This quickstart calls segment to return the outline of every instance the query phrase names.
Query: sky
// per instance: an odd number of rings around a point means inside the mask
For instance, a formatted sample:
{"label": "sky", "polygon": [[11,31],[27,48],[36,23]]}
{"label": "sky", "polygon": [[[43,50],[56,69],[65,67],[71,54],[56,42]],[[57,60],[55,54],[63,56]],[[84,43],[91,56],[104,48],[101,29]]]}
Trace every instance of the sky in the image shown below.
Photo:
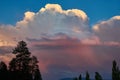
{"label": "sky", "polygon": [[44,80],[59,80],[63,78],[65,78],[74,77],[79,76],[80,72],[84,78],[85,74],[86,73],[84,72],[89,71],[91,75],[91,78],[94,78],[94,72],[96,71],[100,72],[104,79],[109,78],[111,78],[111,73],[112,61],[115,59],[120,67],[120,57],[119,59],[120,53],[120,36],[119,38],[120,30],[120,0],[96,0],[92,1],[84,0],[23,0],[25,1],[17,0],[5,0],[0,2],[0,57],[0,61],[5,61],[7,64],[13,57],[12,53],[11,55],[11,50],[16,46],[18,41],[23,40],[27,42],[28,43],[28,47],[33,55],[37,56],[39,63],[41,73]]}

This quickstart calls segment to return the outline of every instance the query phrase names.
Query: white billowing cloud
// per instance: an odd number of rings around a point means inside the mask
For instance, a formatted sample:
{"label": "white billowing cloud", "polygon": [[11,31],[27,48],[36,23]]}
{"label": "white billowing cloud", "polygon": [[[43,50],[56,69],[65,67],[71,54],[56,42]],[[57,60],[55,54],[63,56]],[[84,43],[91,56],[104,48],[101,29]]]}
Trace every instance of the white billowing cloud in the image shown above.
{"label": "white billowing cloud", "polygon": [[54,13],[55,12],[61,13],[62,14],[74,16],[79,17],[83,20],[86,21],[87,19],[87,15],[85,14],[86,13],[81,10],[76,9],[66,10],[62,10],[62,7],[60,5],[56,4],[48,4],[44,7],[46,8],[42,8],[41,7],[40,12],[45,12],[46,10]]}
{"label": "white billowing cloud", "polygon": [[43,12],[47,10],[45,9],[52,11],[54,11],[62,13],[63,11],[62,12],[62,7],[58,4],[48,4],[44,7],[46,8],[40,8],[42,9],[39,11]]}
{"label": "white billowing cloud", "polygon": [[86,37],[89,33],[88,17],[87,16],[82,10],[75,9],[67,10],[63,10],[61,6],[57,4],[48,4],[44,7],[46,8],[41,8],[39,12],[36,13],[32,12],[26,12],[25,15],[24,19],[21,21],[17,23],[16,27],[20,29],[25,36],[32,38],[39,38],[42,36],[40,35],[46,34],[53,35],[57,33],[61,33],[61,32],[71,36],[80,36],[78,37],[82,38]]}
{"label": "white billowing cloud", "polygon": [[[88,18],[86,14],[81,10],[75,9],[63,10],[61,6],[57,4],[47,4],[47,5],[39,10],[40,11],[36,13],[28,11],[29,12],[25,12],[25,15],[22,21],[17,22],[15,26],[9,25],[0,25],[0,45],[10,45],[14,43],[17,41],[21,40],[25,40],[27,38],[32,38],[39,39],[44,35],[53,35],[59,33],[63,33],[69,36],[79,37],[81,39],[88,37],[91,33],[89,31]],[[11,44],[9,44],[10,42]]]}
{"label": "white billowing cloud", "polygon": [[112,42],[110,41],[115,42],[120,42],[120,16],[115,16],[110,19],[106,21],[103,21],[93,26],[93,30],[95,34],[99,37],[101,41],[108,41]]}
{"label": "white billowing cloud", "polygon": [[23,20],[18,22],[17,23],[18,26],[26,26],[30,20],[31,21],[32,21],[35,14],[34,12],[28,12],[30,11],[27,12],[24,14],[25,16]]}

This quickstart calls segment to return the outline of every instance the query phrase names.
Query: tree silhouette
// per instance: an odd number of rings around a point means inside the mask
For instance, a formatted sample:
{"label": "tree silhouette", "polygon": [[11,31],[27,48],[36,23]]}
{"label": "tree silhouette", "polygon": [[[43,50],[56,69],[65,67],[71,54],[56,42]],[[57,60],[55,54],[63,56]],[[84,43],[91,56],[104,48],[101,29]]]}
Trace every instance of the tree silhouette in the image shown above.
{"label": "tree silhouette", "polygon": [[82,80],[82,77],[80,73],[79,78],[79,80]]}
{"label": "tree silhouette", "polygon": [[102,79],[101,75],[97,72],[95,72],[95,80],[102,80]]}
{"label": "tree silhouette", "polygon": [[12,75],[12,80],[42,80],[41,75],[39,70],[38,61],[36,57],[34,56],[31,57],[31,52],[28,51],[30,50],[28,50],[26,42],[22,41],[18,42],[17,48],[16,46],[15,49],[14,48],[12,53],[15,54],[15,58],[12,59],[9,64],[9,69]]}
{"label": "tree silhouette", "polygon": [[42,80],[42,79],[39,68],[38,63],[37,65],[38,61],[37,58],[34,56],[32,56],[31,60],[30,64],[31,63],[30,67],[31,65],[31,72],[33,75],[33,79],[36,80]]}
{"label": "tree silhouette", "polygon": [[1,60],[0,65],[0,80],[7,80],[8,74],[7,65],[3,62]]}
{"label": "tree silhouette", "polygon": [[[2,60],[0,63],[0,80],[42,80],[41,74],[40,72],[38,63],[39,63],[36,57],[35,56],[31,56],[31,52],[29,52],[29,48],[28,50],[26,42],[22,41],[18,42],[18,43],[17,47],[14,48],[12,53],[16,56],[9,62],[9,67],[7,70],[7,66]],[[117,67],[117,63],[114,59],[112,67],[112,80],[120,80],[120,71],[118,65]],[[102,80],[102,79],[101,75],[97,72],[95,72],[95,80]],[[88,72],[87,70],[85,80],[90,80],[90,76]],[[82,78],[81,73],[78,78],[76,77],[72,79],[74,80],[82,80]]]}
{"label": "tree silhouette", "polygon": [[90,80],[90,77],[88,72],[87,70],[85,80]]}
{"label": "tree silhouette", "polygon": [[112,80],[120,80],[120,71],[118,66],[117,65],[116,61],[114,59],[112,69]]}

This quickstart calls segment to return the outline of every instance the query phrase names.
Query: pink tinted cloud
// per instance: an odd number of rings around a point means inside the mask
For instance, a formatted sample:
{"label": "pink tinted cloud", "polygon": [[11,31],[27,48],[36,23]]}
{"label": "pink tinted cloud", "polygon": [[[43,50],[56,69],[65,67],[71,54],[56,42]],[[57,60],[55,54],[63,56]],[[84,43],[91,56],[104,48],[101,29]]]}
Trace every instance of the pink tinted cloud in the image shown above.
{"label": "pink tinted cloud", "polygon": [[63,74],[58,72],[61,71],[69,71],[72,73],[64,73],[69,75],[75,72],[82,73],[83,73],[88,70],[89,71],[98,71],[102,72],[106,71],[106,73],[110,73],[111,67],[110,68],[113,59],[119,60],[119,58],[118,58],[120,50],[119,51],[120,46],[114,45],[95,44],[85,44],[80,41],[80,40],[73,38],[62,38],[60,39],[45,39],[36,41],[32,40],[30,45],[32,46],[31,49],[32,53],[37,56],[40,62],[40,68],[43,75],[46,74],[48,74],[44,76],[46,77],[50,75],[50,74],[55,72],[54,76],[55,76],[57,72],[58,75]]}

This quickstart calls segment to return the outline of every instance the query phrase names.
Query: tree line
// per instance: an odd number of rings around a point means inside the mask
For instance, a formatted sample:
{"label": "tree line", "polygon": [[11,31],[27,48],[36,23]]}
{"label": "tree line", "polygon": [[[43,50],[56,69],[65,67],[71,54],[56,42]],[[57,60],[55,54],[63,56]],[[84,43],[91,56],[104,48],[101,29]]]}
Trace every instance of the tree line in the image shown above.
{"label": "tree line", "polygon": [[[9,63],[8,68],[7,65],[6,66],[5,62],[1,61],[0,64],[0,80],[42,80],[42,77],[40,72],[38,63],[39,63],[36,57],[31,55],[31,53],[27,47],[27,46],[26,42],[22,41],[21,41],[19,42],[18,43],[18,44],[13,50],[12,54],[16,55],[15,56]],[[112,80],[120,80],[120,71],[116,61],[114,59],[112,66]],[[95,72],[95,80],[103,80],[102,76],[98,73],[100,72]],[[85,80],[92,80],[90,79],[90,75],[87,70]],[[73,80],[82,80],[82,75],[80,74],[79,76],[74,78]]]}
{"label": "tree line", "polygon": [[36,57],[31,55],[31,51],[30,53],[29,50],[28,50],[26,42],[22,41],[21,41],[19,42],[18,43],[18,44],[13,50],[12,54],[16,55],[15,56],[9,63],[8,68],[7,66],[2,60],[0,63],[0,80],[42,80],[41,74],[39,68],[38,61]]}
{"label": "tree line", "polygon": [[[112,80],[120,80],[120,71],[118,65],[117,67],[117,62],[114,60],[112,64]],[[94,80],[103,80],[103,79],[99,72],[95,72]],[[90,73],[89,75],[88,70],[86,73],[85,80],[91,80],[90,77]],[[79,77],[76,77],[72,80],[82,80],[82,77],[80,73]]]}

